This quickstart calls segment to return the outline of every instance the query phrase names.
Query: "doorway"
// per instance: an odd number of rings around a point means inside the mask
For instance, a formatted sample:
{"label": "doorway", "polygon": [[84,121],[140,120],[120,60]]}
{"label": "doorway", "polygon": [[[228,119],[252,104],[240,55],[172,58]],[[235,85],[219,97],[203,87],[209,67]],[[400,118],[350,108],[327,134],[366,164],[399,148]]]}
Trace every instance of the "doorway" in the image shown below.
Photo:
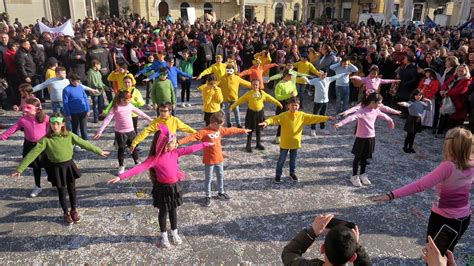
{"label": "doorway", "polygon": [[53,21],[54,20],[58,20],[62,21],[63,17],[70,18],[71,18],[70,12],[69,1],[59,0],[50,0],[51,13]]}
{"label": "doorway", "polygon": [[166,18],[169,14],[169,7],[167,3],[165,2],[160,2],[158,6],[159,19],[160,18]]}

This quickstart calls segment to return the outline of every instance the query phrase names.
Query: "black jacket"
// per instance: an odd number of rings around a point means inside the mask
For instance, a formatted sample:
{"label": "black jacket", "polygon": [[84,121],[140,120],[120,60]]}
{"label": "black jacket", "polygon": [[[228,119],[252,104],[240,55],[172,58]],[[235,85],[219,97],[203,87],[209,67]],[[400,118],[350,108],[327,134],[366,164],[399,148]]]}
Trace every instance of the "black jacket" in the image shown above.
{"label": "black jacket", "polygon": [[86,56],[87,64],[87,68],[91,68],[92,66],[91,62],[94,59],[98,60],[101,64],[101,70],[100,70],[102,75],[107,75],[111,72],[112,72],[114,68],[112,56],[108,49],[98,46],[92,46],[88,51]]}
{"label": "black jacket", "polygon": [[[86,72],[86,60],[84,52],[81,50],[73,49],[75,50],[71,50],[67,51],[66,62],[64,62],[68,72],[69,73],[76,72],[81,78],[82,83],[87,81]],[[77,60],[76,56],[80,56],[79,60],[78,58]]]}
{"label": "black jacket", "polygon": [[[312,228],[308,228],[299,232],[284,248],[281,257],[284,265],[314,265],[319,266],[324,264],[324,261],[317,259],[308,259],[301,257],[313,243],[315,240],[316,236]],[[354,262],[354,266],[365,266],[372,265],[369,257],[364,248],[360,247],[357,251],[357,258]]]}
{"label": "black jacket", "polygon": [[26,77],[27,78],[31,78],[35,75],[36,71],[36,65],[32,56],[31,53],[22,47],[20,47],[17,52],[15,56],[15,61],[17,69],[18,75],[20,78],[20,82],[25,82]]}
{"label": "black jacket", "polygon": [[417,88],[419,81],[419,75],[417,70],[417,66],[413,63],[412,63],[405,66],[401,66],[398,73],[400,81],[399,88],[397,92],[397,97],[403,100],[408,100],[410,97],[411,92]]}

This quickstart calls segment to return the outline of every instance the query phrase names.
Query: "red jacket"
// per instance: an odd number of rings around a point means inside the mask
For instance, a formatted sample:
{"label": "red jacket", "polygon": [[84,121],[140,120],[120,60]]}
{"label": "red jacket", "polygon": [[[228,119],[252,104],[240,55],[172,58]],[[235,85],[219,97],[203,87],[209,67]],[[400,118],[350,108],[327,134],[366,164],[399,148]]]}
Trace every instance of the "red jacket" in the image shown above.
{"label": "red jacket", "polygon": [[427,85],[424,84],[425,80],[425,78],[421,80],[418,86],[422,91],[423,94],[425,98],[427,98],[431,100],[434,99],[434,98],[436,94],[439,90],[440,88],[440,82],[437,80],[431,80],[431,82]]}
{"label": "red jacket", "polygon": [[17,76],[16,69],[16,64],[15,60],[16,50],[7,50],[3,56],[3,58],[6,68],[6,73],[9,75]]}
{"label": "red jacket", "polygon": [[461,120],[463,121],[466,117],[468,113],[468,88],[471,82],[471,78],[467,79],[462,79],[458,81],[452,88],[448,89],[448,85],[452,83],[458,75],[452,75],[443,85],[442,90],[444,91],[449,90],[447,91],[448,96],[450,96],[455,106],[456,110],[455,114],[450,115],[450,118],[454,120]]}

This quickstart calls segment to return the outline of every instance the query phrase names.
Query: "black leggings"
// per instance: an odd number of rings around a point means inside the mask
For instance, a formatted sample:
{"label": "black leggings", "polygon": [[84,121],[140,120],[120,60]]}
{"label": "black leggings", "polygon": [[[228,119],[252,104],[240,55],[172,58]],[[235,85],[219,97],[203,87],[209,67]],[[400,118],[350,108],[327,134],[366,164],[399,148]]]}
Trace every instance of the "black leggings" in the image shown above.
{"label": "black leggings", "polygon": [[407,133],[407,136],[406,136],[404,144],[404,148],[413,148],[414,141],[415,139],[416,133]]}
{"label": "black leggings", "polygon": [[[317,115],[321,115],[325,116],[326,114],[327,107],[327,103],[314,103],[313,108],[313,114]],[[320,129],[324,129],[325,127],[325,123],[323,122],[324,123],[320,123]],[[312,124],[311,127],[312,130],[315,130],[316,128],[316,124]]]}
{"label": "black leggings", "polygon": [[[76,210],[76,201],[77,203],[76,192],[75,183],[68,183],[67,186],[67,193],[69,194],[69,198],[71,207],[71,210]],[[62,209],[63,209],[64,213],[67,213],[68,211],[67,201],[66,196],[67,198],[66,191],[66,187],[57,187],[59,201]]]}
{"label": "black leggings", "polygon": [[356,156],[353,161],[353,172],[352,176],[357,175],[358,171],[358,167],[360,163],[360,174],[364,174],[366,170],[367,162],[367,158],[364,158]]}
{"label": "black leggings", "polygon": [[35,184],[37,187],[41,187],[41,168],[33,168],[33,172],[35,183]]}
{"label": "black leggings", "polygon": [[186,96],[186,101],[189,102],[190,96],[190,92],[191,82],[190,80],[186,80],[186,81],[181,82],[181,101],[184,102],[185,102],[185,98]]}
{"label": "black leggings", "polygon": [[429,235],[434,239],[436,235],[441,228],[443,224],[445,224],[457,231],[458,235],[454,242],[453,242],[449,248],[449,250],[453,252],[454,248],[464,233],[467,229],[469,225],[471,217],[470,215],[466,217],[458,219],[452,219],[446,218],[432,211],[429,219],[427,231],[427,236]]}
{"label": "black leggings", "polygon": [[[117,157],[119,162],[119,166],[123,166],[124,165],[124,161],[125,147],[119,147],[117,153]],[[133,154],[132,152],[132,157],[136,165],[138,162],[138,154],[137,149],[134,149]]]}
{"label": "black leggings", "polygon": [[138,117],[132,117],[133,125],[135,133],[138,134]]}
{"label": "black leggings", "polygon": [[177,229],[177,209],[175,208],[170,210],[168,212],[160,210],[158,215],[159,217],[159,221],[160,231],[162,232],[166,232],[166,227],[167,223],[166,219],[168,213],[171,225],[171,229],[173,230]]}

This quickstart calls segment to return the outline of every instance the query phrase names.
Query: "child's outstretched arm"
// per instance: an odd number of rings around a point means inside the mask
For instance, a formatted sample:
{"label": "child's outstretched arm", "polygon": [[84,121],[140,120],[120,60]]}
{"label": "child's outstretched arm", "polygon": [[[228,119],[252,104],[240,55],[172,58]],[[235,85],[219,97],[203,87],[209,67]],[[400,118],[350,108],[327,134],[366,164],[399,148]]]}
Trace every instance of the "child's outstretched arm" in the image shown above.
{"label": "child's outstretched arm", "polygon": [[243,129],[234,127],[226,128],[222,127],[220,130],[222,136],[232,135],[237,134],[246,134],[251,132],[252,130],[247,129]]}
{"label": "child's outstretched arm", "polygon": [[377,118],[380,118],[386,121],[387,121],[388,125],[389,128],[392,129],[396,126],[395,125],[392,119],[387,115],[379,110],[379,114],[378,114]]}
{"label": "child's outstretched arm", "polygon": [[303,120],[303,124],[306,125],[325,122],[329,120],[335,120],[335,118],[330,116],[325,116],[310,114],[304,113]]}
{"label": "child's outstretched arm", "polygon": [[132,110],[132,112],[149,121],[150,122],[151,122],[154,120],[151,118],[145,113],[139,109],[135,107],[133,107]]}
{"label": "child's outstretched arm", "polygon": [[196,144],[182,148],[176,149],[178,156],[179,157],[190,154],[194,153],[201,150],[206,147],[212,146],[215,144],[211,142],[204,142],[202,143]]}
{"label": "child's outstretched arm", "polygon": [[178,144],[181,145],[186,144],[190,142],[201,141],[204,135],[204,133],[200,131],[197,132],[193,134],[190,134],[183,138],[179,140],[178,139]]}
{"label": "child's outstretched arm", "polygon": [[103,132],[108,125],[114,117],[115,113],[112,111],[113,112],[109,112],[107,116],[102,123],[102,124],[94,136],[93,139],[96,140],[100,138]]}
{"label": "child's outstretched arm", "polygon": [[20,121],[19,119],[16,123],[6,130],[1,134],[0,135],[0,141],[7,140],[8,138],[19,130],[21,126],[20,125]]}
{"label": "child's outstretched arm", "polygon": [[180,119],[176,118],[177,122],[177,129],[184,132],[193,134],[194,133],[198,132],[190,126],[181,121]]}
{"label": "child's outstretched arm", "polygon": [[128,170],[123,173],[118,177],[111,179],[107,182],[108,184],[112,183],[116,183],[122,180],[124,180],[136,175],[137,175],[149,169],[153,166],[153,164],[155,157],[153,156],[149,156],[145,161],[138,165]]}
{"label": "child's outstretched arm", "polygon": [[335,129],[336,127],[336,129],[341,127],[344,126],[344,125],[356,120],[360,117],[359,113],[354,113],[356,114],[353,114],[347,117],[338,123],[337,122],[334,126]]}
{"label": "child's outstretched arm", "polygon": [[356,112],[361,108],[361,104],[358,104],[350,108],[345,111],[338,114],[338,115],[346,117],[344,116],[346,116],[352,113]]}
{"label": "child's outstretched arm", "polygon": [[383,112],[391,114],[400,115],[401,113],[401,111],[393,109],[387,106],[383,105],[379,108],[382,112]]}
{"label": "child's outstretched arm", "polygon": [[244,95],[238,98],[230,107],[230,111],[232,111],[238,106],[247,101],[247,94],[244,94]]}
{"label": "child's outstretched arm", "polygon": [[97,154],[103,157],[105,157],[111,152],[105,151],[104,151],[98,147],[89,142],[85,140],[84,140],[75,134],[71,132],[68,134],[71,134],[72,138],[72,144],[77,145],[84,149]]}
{"label": "child's outstretched arm", "polygon": [[265,92],[262,92],[262,93],[264,96],[264,101],[266,102],[270,102],[282,109],[283,109],[283,105],[277,100],[269,94]]}

